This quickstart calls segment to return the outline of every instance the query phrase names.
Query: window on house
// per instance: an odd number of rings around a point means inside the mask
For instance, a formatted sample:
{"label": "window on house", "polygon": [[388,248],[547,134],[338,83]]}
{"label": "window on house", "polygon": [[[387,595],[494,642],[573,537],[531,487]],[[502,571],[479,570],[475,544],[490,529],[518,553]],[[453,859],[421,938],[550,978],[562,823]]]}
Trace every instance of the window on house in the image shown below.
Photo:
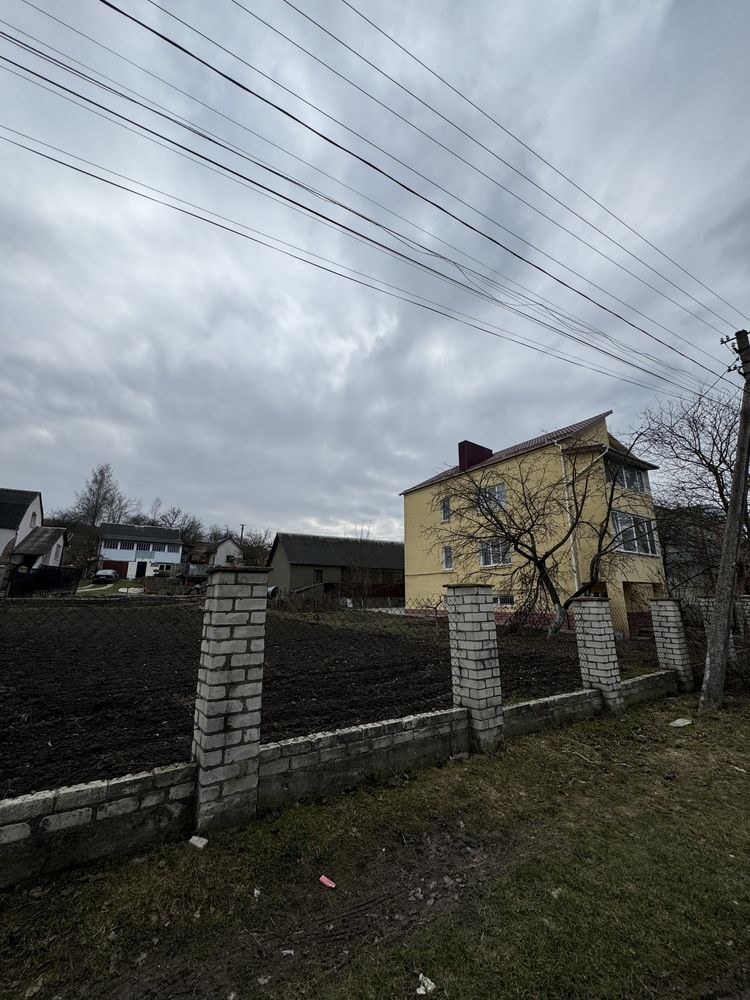
{"label": "window on house", "polygon": [[323,583],[323,573],[322,569],[314,569],[314,583]]}
{"label": "window on house", "polygon": [[171,553],[179,553],[181,547],[179,544],[169,543],[167,546],[167,551]]}
{"label": "window on house", "polygon": [[514,606],[515,598],[511,595],[500,595],[492,598],[492,602],[500,606],[509,607]]}
{"label": "window on house", "polygon": [[648,477],[645,471],[635,466],[620,462],[610,458],[605,462],[606,473],[608,482],[615,482],[623,488],[634,492],[645,493],[650,492]]}
{"label": "window on house", "polygon": [[151,544],[152,550],[161,552],[165,551],[165,543],[161,542],[155,542]]}
{"label": "window on house", "polygon": [[120,540],[119,546],[121,550],[133,550],[135,546],[135,542],[132,540]]}
{"label": "window on house", "polygon": [[442,565],[444,570],[453,570],[453,561],[452,546],[444,546],[442,549]]}
{"label": "window on house", "polygon": [[479,506],[488,509],[500,506],[504,506],[506,502],[506,489],[504,483],[498,483],[482,488]]}
{"label": "window on house", "polygon": [[481,542],[480,547],[480,564],[484,567],[510,564],[511,560],[510,547],[509,543],[501,539],[489,539]]}
{"label": "window on house", "polygon": [[147,551],[151,550],[152,546],[150,542],[146,541],[138,541],[136,547],[138,551]]}
{"label": "window on house", "polygon": [[32,528],[36,526],[37,522],[37,514],[36,512],[32,512],[31,516],[30,525]]}
{"label": "window on house", "polygon": [[227,553],[225,557],[225,564],[227,565],[234,564],[235,560],[235,556],[232,554]]}
{"label": "window on house", "polygon": [[449,521],[451,517],[451,503],[450,498],[443,498],[440,503],[441,519],[444,523],[445,522]]}
{"label": "window on house", "polygon": [[103,541],[103,547],[114,549],[118,549],[118,540],[107,539]]}
{"label": "window on house", "polygon": [[613,516],[613,523],[617,548],[621,551],[653,555],[657,554],[656,538],[652,521],[637,515],[614,511]]}

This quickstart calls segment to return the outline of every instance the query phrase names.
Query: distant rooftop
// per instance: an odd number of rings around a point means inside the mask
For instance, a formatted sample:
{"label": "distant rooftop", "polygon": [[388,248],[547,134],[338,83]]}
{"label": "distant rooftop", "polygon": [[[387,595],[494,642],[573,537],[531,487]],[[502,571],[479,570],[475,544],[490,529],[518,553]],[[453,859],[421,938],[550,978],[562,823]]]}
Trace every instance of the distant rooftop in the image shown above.
{"label": "distant rooftop", "polygon": [[17,530],[27,509],[36,497],[40,496],[39,491],[34,491],[0,488],[0,529]]}
{"label": "distant rooftop", "polygon": [[180,529],[164,527],[157,525],[137,525],[114,523],[101,523],[98,529],[99,535],[106,538],[181,542]]}
{"label": "distant rooftop", "polygon": [[404,569],[404,547],[402,542],[290,533],[278,533],[275,538],[268,561],[269,565],[278,546],[282,546],[287,558],[291,564],[300,565],[333,566],[341,567],[354,566],[365,569]]}

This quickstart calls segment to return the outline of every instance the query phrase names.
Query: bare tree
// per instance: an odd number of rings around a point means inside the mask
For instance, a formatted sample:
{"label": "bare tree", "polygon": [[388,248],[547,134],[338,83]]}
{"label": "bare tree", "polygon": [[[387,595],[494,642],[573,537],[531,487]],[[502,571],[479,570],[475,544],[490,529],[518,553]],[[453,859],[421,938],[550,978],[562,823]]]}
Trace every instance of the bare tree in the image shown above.
{"label": "bare tree", "polygon": [[367,558],[368,544],[370,537],[370,528],[360,527],[355,529],[351,546],[351,560],[345,580],[342,580],[342,596],[350,597],[356,606],[360,606],[364,611],[367,607],[372,584],[372,575]]}
{"label": "bare tree", "polygon": [[[637,533],[652,532],[649,521],[640,518],[617,530],[613,524],[613,506],[633,445],[605,448],[600,442],[578,442],[556,452],[549,449],[533,452],[498,467],[490,465],[465,472],[447,483],[444,495],[436,492],[432,508],[441,517],[426,529],[436,548],[449,548],[451,564],[471,568],[466,579],[496,583],[501,578],[510,593],[521,596],[520,613],[545,606],[553,611],[550,634],[560,630],[570,603],[606,578],[607,572],[621,556],[621,550]],[[506,567],[505,576],[497,576]]]}
{"label": "bare tree", "polygon": [[[711,539],[728,511],[732,472],[736,451],[737,405],[728,396],[719,401],[701,394],[690,399],[671,401],[646,410],[643,415],[643,441],[660,464],[659,504],[662,508],[671,509],[677,518],[684,518],[686,512],[690,511],[690,522],[698,527],[697,539],[704,530]],[[750,515],[745,502],[743,520],[743,533],[737,568],[737,587],[744,593],[750,583]],[[716,564],[712,541],[703,561],[703,569],[709,573]],[[684,544],[689,547],[691,543],[686,533]]]}
{"label": "bare tree", "polygon": [[270,529],[259,529],[245,530],[242,539],[236,539],[242,550],[244,564],[251,566],[265,566],[271,551],[274,535]]}

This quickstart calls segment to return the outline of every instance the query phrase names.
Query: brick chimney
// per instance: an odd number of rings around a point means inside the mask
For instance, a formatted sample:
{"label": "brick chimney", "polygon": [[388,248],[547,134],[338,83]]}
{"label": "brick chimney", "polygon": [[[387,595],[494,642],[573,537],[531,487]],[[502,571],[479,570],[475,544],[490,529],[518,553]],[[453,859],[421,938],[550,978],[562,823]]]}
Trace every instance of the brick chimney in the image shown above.
{"label": "brick chimney", "polygon": [[477,444],[466,440],[458,443],[458,463],[460,468],[465,471],[475,466],[491,457],[493,453],[492,449]]}

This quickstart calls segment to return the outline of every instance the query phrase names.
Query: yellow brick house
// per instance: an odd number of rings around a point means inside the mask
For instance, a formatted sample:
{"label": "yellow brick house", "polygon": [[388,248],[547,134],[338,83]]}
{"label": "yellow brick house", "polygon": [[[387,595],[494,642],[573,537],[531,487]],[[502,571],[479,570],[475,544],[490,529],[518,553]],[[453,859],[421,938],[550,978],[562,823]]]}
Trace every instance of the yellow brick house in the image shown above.
{"label": "yellow brick house", "polygon": [[549,614],[577,592],[600,594],[609,597],[616,631],[637,633],[650,598],[666,594],[666,584],[657,535],[648,472],[656,468],[613,437],[606,428],[609,411],[497,451],[464,440],[458,447],[458,464],[404,491],[405,585],[407,604],[435,599],[449,583],[479,582],[492,584],[499,605],[508,609],[526,607]]}

